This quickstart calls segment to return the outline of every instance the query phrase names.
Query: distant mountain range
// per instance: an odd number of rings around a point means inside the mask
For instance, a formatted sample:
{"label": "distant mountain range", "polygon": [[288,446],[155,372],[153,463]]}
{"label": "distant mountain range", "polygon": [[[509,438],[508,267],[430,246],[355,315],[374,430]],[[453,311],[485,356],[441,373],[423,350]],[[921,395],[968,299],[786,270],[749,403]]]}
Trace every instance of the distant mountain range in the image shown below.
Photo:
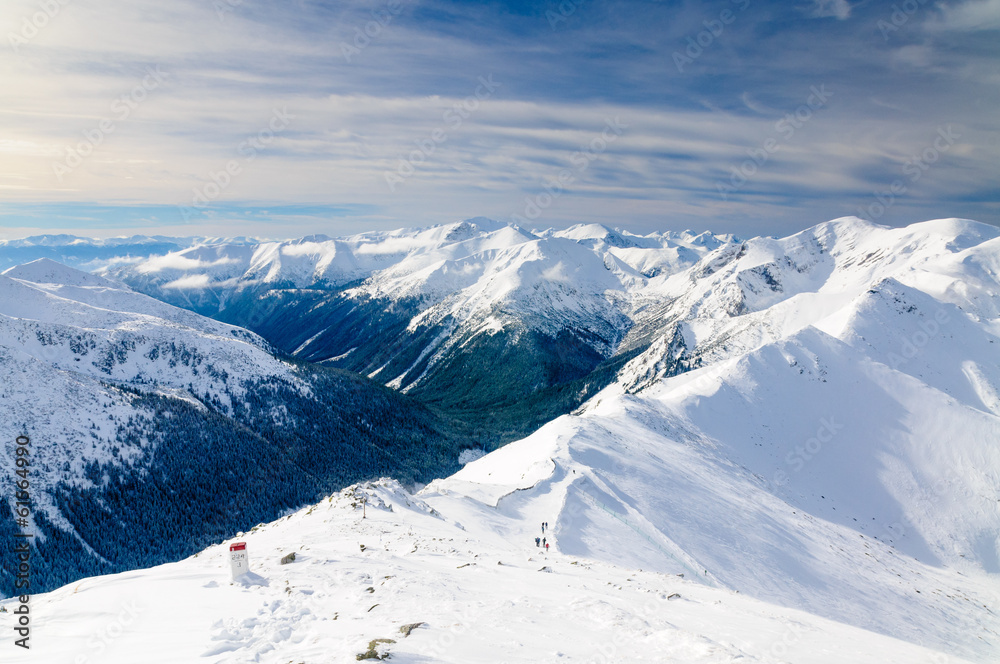
{"label": "distant mountain range", "polygon": [[[0,240],[0,272],[11,267],[43,258],[49,258],[65,265],[87,271],[103,269],[122,261],[131,262],[183,249],[197,243],[211,240],[207,238],[176,238],[160,236],[139,236],[97,239],[61,234],[57,235],[44,235],[12,240]],[[239,242],[238,238],[228,241]]]}
{"label": "distant mountain range", "polygon": [[136,237],[94,241],[68,236],[44,236],[0,243],[0,266],[43,256],[99,273],[149,296],[257,332],[283,353],[315,363],[356,372],[411,395],[443,415],[465,424],[466,434],[487,450],[526,434],[552,418],[573,409],[614,379],[622,364],[644,348],[647,340],[633,329],[651,307],[640,295],[718,248],[738,244],[732,236],[665,232],[641,236],[592,224],[561,230],[532,231],[482,218],[429,228],[366,233],[344,238],[313,236],[285,242],[263,242],[246,239]]}
{"label": "distant mountain range", "polygon": [[616,371],[637,348],[624,355],[617,351],[637,319],[637,293],[694,264],[713,250],[736,243],[732,237],[688,233],[661,233],[639,236],[593,224],[560,231],[532,231],[482,218],[432,228],[369,233],[338,239],[316,236],[293,241],[252,244],[242,241],[201,242],[169,254],[135,262],[109,264],[103,273],[155,298],[255,331],[284,352],[302,359],[357,372],[411,395],[440,412],[468,423],[474,440],[488,449],[528,433],[558,414],[572,410],[613,379]]}

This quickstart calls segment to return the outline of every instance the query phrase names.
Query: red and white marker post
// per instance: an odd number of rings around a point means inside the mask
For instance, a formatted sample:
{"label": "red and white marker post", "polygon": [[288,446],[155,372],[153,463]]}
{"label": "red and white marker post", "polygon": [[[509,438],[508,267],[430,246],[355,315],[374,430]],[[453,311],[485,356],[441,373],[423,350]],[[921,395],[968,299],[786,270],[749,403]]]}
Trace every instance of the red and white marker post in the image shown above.
{"label": "red and white marker post", "polygon": [[229,549],[230,553],[230,562],[233,581],[249,571],[248,559],[248,555],[245,542],[237,542],[230,545]]}

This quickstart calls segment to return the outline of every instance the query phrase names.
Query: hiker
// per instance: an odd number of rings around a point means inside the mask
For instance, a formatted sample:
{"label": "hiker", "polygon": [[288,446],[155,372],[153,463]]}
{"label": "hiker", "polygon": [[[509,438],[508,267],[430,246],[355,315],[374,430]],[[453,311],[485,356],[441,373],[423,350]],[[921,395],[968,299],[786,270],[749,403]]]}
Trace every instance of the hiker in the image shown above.
{"label": "hiker", "polygon": [[542,544],[547,547],[546,538],[543,537],[542,540]]}
{"label": "hiker", "polygon": [[547,542],[545,545],[546,552],[548,552],[549,548],[549,544]]}
{"label": "hiker", "polygon": [[538,537],[535,538],[536,547],[539,547],[540,545],[540,538]]}
{"label": "hiker", "polygon": [[542,522],[541,526],[541,530],[544,535],[545,529],[545,522]]}

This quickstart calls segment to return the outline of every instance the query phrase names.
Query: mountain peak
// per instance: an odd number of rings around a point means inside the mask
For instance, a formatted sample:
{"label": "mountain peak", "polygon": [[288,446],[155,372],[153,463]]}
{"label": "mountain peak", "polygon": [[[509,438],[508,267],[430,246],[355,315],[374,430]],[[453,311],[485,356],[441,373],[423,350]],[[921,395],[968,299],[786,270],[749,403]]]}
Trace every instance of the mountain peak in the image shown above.
{"label": "mountain peak", "polygon": [[993,225],[971,220],[958,218],[945,218],[911,224],[905,228],[911,232],[935,236],[947,240],[946,248],[952,251],[960,251],[977,245],[983,242],[1000,236],[1000,228]]}
{"label": "mountain peak", "polygon": [[478,216],[466,219],[461,223],[473,225],[480,230],[486,232],[492,232],[504,228],[510,224],[482,216]]}
{"label": "mountain peak", "polygon": [[7,277],[37,283],[49,283],[70,286],[91,287],[95,286],[118,287],[116,284],[102,277],[69,267],[56,261],[46,258],[40,258],[30,262],[10,268],[2,273]]}
{"label": "mountain peak", "polygon": [[597,223],[590,223],[584,224],[580,223],[569,227],[561,231],[557,231],[557,235],[571,239],[579,240],[588,239],[603,239],[616,232],[605,225]]}
{"label": "mountain peak", "polygon": [[507,228],[508,224],[480,216],[467,219],[450,226],[450,229],[445,238],[447,241],[460,241],[468,239],[478,234],[489,234]]}

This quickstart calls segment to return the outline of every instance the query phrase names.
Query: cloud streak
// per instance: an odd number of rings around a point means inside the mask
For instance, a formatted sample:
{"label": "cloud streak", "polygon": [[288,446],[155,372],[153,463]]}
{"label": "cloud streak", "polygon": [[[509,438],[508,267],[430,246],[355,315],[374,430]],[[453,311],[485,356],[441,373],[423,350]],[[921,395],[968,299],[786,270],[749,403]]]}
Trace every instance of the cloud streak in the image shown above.
{"label": "cloud streak", "polygon": [[[596,221],[641,230],[690,227],[742,234],[783,233],[852,211],[900,176],[900,168],[942,125],[954,125],[963,139],[879,221],[888,224],[956,214],[997,222],[996,164],[1000,162],[1000,137],[993,117],[1000,100],[991,0],[921,7],[897,27],[883,6],[817,1],[805,12],[782,3],[728,1],[712,3],[638,2],[582,3],[554,27],[545,12],[558,11],[559,3],[457,3],[429,0],[270,3],[259,0],[225,2],[223,12],[204,2],[74,0],[63,4],[32,37],[0,52],[0,71],[9,94],[0,108],[0,195],[8,204],[0,219],[6,228],[72,229],[82,233],[147,232],[208,225],[214,234],[279,236],[313,232],[337,233],[445,221],[479,214],[504,219],[522,210],[613,117],[630,128],[591,163],[541,215],[540,226]],[[724,201],[715,184],[775,132],[775,125],[819,84],[836,91],[829,104]],[[54,167],[110,117],[114,102],[129,94],[156,68],[170,74],[61,179]],[[392,173],[441,128],[449,129],[399,187],[387,189],[385,173]],[[13,0],[0,8],[0,22],[16,35],[39,9],[32,1]],[[488,76],[501,84],[454,128],[444,115],[470,98]],[[235,160],[239,167],[217,193],[185,218],[183,209]],[[681,73],[671,55],[707,29],[712,40]],[[294,117],[249,158],[246,139],[267,130],[278,108]],[[878,21],[896,28],[884,36]]]}

